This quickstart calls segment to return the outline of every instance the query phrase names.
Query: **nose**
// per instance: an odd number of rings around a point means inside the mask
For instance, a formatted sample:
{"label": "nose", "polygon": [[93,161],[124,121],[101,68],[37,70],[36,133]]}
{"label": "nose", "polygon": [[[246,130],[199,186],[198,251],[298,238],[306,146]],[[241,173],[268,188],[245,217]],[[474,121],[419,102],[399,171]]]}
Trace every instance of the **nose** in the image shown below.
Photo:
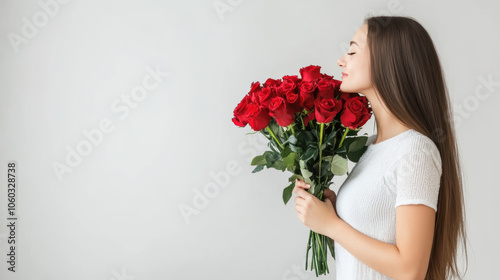
{"label": "nose", "polygon": [[338,66],[341,67],[345,67],[345,63],[342,59],[341,57],[337,62]]}

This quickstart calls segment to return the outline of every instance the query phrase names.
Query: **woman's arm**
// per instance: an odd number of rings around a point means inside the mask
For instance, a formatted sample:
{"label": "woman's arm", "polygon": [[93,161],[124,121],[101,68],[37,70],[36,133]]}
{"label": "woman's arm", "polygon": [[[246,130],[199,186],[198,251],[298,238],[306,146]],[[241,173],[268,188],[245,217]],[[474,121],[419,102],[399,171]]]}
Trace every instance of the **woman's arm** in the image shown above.
{"label": "woman's arm", "polygon": [[435,213],[434,209],[425,205],[420,204],[418,205],[401,205],[396,208],[396,245],[381,241],[368,236],[358,231],[339,218],[336,223],[331,223],[330,230],[328,236],[348,251],[359,260],[375,270],[387,276],[399,280],[414,279],[424,279],[428,266],[431,252],[434,233]]}

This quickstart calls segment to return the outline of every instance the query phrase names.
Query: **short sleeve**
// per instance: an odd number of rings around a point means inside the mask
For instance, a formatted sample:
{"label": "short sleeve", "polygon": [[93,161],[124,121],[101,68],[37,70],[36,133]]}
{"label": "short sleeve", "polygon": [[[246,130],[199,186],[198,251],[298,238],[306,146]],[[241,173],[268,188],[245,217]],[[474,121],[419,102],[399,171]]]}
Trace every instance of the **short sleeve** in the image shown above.
{"label": "short sleeve", "polygon": [[396,195],[395,208],[400,205],[417,204],[423,204],[433,208],[437,213],[437,207],[442,171],[442,164],[440,154],[438,148],[429,138],[422,139],[399,159],[396,164]]}

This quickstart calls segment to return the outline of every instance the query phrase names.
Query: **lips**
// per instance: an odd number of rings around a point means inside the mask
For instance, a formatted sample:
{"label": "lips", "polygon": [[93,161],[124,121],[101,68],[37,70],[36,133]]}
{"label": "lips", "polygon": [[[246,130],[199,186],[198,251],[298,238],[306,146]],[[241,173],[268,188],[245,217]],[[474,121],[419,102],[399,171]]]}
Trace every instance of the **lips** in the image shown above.
{"label": "lips", "polygon": [[347,77],[349,75],[343,72],[342,73],[342,77]]}

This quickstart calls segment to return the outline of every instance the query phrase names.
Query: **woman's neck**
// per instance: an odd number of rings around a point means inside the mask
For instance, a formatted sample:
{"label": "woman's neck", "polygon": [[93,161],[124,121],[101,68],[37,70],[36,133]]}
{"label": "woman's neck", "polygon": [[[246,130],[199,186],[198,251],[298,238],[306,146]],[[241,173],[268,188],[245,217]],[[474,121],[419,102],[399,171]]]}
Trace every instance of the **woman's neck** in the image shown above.
{"label": "woman's neck", "polygon": [[403,124],[393,115],[389,113],[389,109],[385,106],[384,108],[377,98],[375,98],[376,100],[370,103],[372,108],[376,123],[377,131],[377,137],[374,144],[384,141],[397,135],[410,129],[410,128]]}

